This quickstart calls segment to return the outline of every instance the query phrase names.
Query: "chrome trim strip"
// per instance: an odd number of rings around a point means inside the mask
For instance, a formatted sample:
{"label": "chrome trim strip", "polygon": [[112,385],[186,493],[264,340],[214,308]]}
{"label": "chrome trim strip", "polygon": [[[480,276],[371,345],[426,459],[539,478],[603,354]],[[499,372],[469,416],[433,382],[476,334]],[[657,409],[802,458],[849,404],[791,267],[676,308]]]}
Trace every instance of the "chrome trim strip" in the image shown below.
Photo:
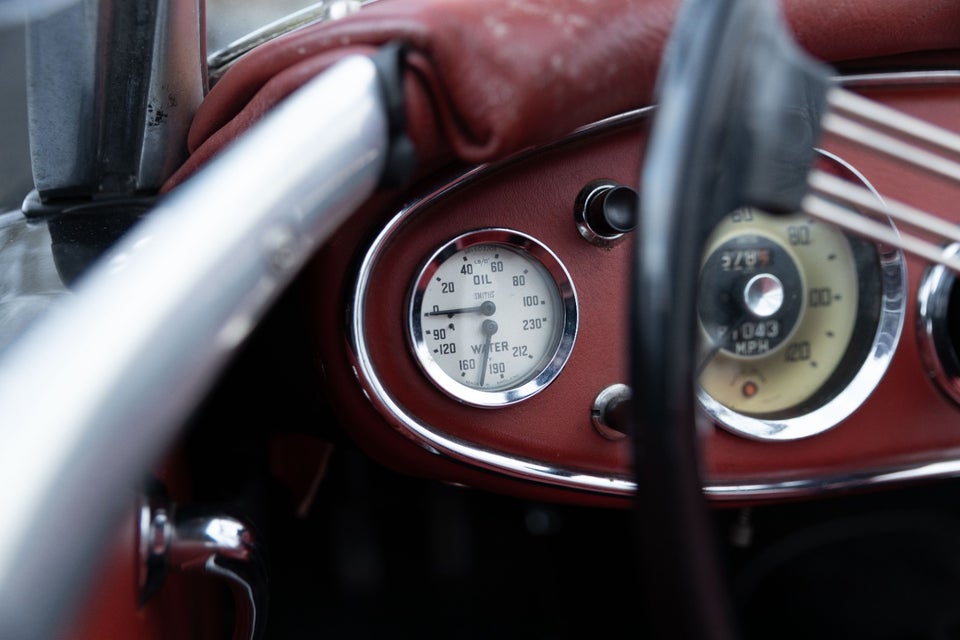
{"label": "chrome trim strip", "polygon": [[952,478],[960,476],[960,458],[934,462],[922,462],[857,473],[826,475],[821,478],[814,478],[763,483],[721,484],[711,484],[703,489],[707,497],[717,502],[734,502],[747,498],[771,500],[789,498],[797,498],[897,484]]}
{"label": "chrome trim strip", "polygon": [[157,14],[148,82],[146,88],[146,101],[140,156],[136,179],[138,190],[156,192],[187,157],[187,135],[195,113],[207,90],[207,69],[203,55],[204,34],[199,33],[199,25],[203,25],[201,0],[162,0],[157,3]]}
{"label": "chrome trim strip", "polygon": [[[352,307],[348,311],[348,347],[355,375],[369,401],[398,432],[426,450],[454,461],[497,474],[556,487],[614,496],[632,496],[637,485],[630,478],[592,474],[491,451],[446,435],[414,417],[389,394],[382,384],[370,359],[362,328],[363,304],[372,272],[390,236],[421,208],[471,183],[490,169],[491,165],[481,165],[468,171],[403,208],[380,232],[365,255],[355,283]],[[960,450],[954,459],[935,462],[920,462],[858,473],[826,474],[817,478],[763,482],[725,483],[709,482],[704,488],[705,495],[714,502],[733,502],[751,499],[764,500],[795,498],[883,485],[960,476]],[[498,168],[536,153],[624,125],[635,123],[652,114],[656,106],[647,107],[613,116],[578,129],[568,137],[538,150],[528,150],[497,165]],[[902,78],[904,86],[927,84],[960,83],[960,72],[912,72],[908,74],[878,74],[878,84],[866,83],[865,77],[855,76],[837,79],[840,83],[849,86],[896,86],[896,80]]]}
{"label": "chrome trim strip", "polygon": [[834,79],[840,85],[851,88],[865,88],[908,87],[947,85],[960,83],[960,70],[940,70],[938,71],[912,71],[866,74],[855,74],[840,76]]}
{"label": "chrome trim strip", "polygon": [[207,62],[211,81],[215,81],[225,73],[227,69],[241,57],[257,47],[281,36],[311,25],[344,17],[358,11],[363,3],[359,0],[322,0],[322,1],[295,12],[266,25],[230,43],[224,47],[208,55]]}
{"label": "chrome trim strip", "polygon": [[0,364],[0,499],[4,520],[0,532],[0,638],[51,637],[57,620],[50,614],[69,601],[126,502],[142,473],[176,436],[184,421],[266,310],[317,247],[374,191],[385,163],[389,128],[376,67],[368,57],[348,57],[295,93],[200,172],[177,189],[88,272],[69,300],[46,316],[9,350]]}
{"label": "chrome trim strip", "polygon": [[43,195],[97,197],[155,193],[187,156],[187,132],[205,90],[201,0],[77,0],[62,11],[28,25],[27,80],[31,159],[36,188]]}

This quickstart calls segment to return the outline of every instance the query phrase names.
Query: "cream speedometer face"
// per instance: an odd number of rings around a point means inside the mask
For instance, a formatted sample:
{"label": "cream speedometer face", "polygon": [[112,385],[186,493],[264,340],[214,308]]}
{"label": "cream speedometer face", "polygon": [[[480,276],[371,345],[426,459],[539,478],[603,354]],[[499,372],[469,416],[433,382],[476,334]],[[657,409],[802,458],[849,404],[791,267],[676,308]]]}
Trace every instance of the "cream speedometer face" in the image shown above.
{"label": "cream speedometer face", "polygon": [[851,247],[844,235],[835,229],[801,216],[777,217],[746,210],[728,218],[716,230],[708,244],[701,276],[700,318],[709,343],[716,352],[701,374],[700,383],[709,394],[730,408],[743,413],[762,414],[778,412],[804,402],[822,386],[836,368],[851,342],[858,305],[858,272]]}
{"label": "cream speedometer face", "polygon": [[[891,318],[885,300],[902,293],[902,267],[883,267],[877,247],[848,237],[837,229],[804,215],[773,216],[756,210],[740,210],[723,219],[708,240],[701,268],[699,307],[702,348],[699,371],[700,399],[718,422],[738,433],[760,438],[791,439],[826,430],[851,412],[869,394],[886,364],[864,373],[866,363],[878,359],[876,354],[887,349],[879,340],[880,333],[898,332],[902,317],[902,302],[896,318]],[[900,275],[887,282],[883,268]]]}
{"label": "cream speedometer face", "polygon": [[427,262],[416,281],[411,299],[409,325],[411,342],[420,366],[437,386],[460,401],[479,406],[498,406],[517,402],[541,390],[554,379],[564,365],[575,341],[577,322],[576,296],[568,274],[555,255],[536,240],[518,232],[502,229],[486,229],[465,234],[444,245]]}

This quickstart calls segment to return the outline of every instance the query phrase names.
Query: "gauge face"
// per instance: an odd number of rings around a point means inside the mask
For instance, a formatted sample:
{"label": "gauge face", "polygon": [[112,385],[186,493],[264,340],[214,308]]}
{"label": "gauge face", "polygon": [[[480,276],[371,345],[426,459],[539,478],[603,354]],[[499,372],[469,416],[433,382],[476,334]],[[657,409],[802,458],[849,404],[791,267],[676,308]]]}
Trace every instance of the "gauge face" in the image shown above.
{"label": "gauge face", "polygon": [[500,406],[517,402],[541,390],[559,374],[572,349],[577,329],[577,305],[574,289],[565,268],[548,248],[527,235],[504,229],[486,229],[461,235],[440,248],[428,261],[415,281],[411,298],[409,324],[411,343],[420,366],[434,383],[457,400],[477,406]]}
{"label": "gauge face", "polygon": [[[874,245],[850,238],[833,227],[804,215],[774,216],[755,210],[739,210],[724,219],[709,238],[702,263],[698,304],[702,347],[699,370],[700,400],[720,423],[738,433],[760,438],[791,439],[826,430],[854,410],[872,389],[859,374],[875,349],[879,329],[889,333],[891,319],[885,316],[884,299],[903,292],[885,291],[880,256]],[[894,333],[899,335],[903,304]]]}

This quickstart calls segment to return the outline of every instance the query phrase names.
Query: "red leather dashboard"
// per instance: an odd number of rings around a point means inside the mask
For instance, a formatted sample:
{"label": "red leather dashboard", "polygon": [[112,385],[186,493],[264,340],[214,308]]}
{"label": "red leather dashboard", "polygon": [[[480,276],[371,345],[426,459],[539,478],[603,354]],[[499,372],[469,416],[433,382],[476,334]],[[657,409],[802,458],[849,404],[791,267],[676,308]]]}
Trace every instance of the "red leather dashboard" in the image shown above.
{"label": "red leather dashboard", "polygon": [[[590,424],[589,410],[600,388],[626,380],[628,241],[600,250],[581,239],[573,222],[573,200],[587,182],[600,178],[636,185],[645,135],[643,117],[504,160],[505,155],[548,142],[579,125],[649,102],[662,48],[676,9],[675,0],[650,0],[638,6],[613,0],[591,3],[588,12],[580,2],[493,2],[478,4],[420,0],[377,3],[346,19],[299,31],[258,48],[221,78],[199,110],[190,135],[191,159],[167,185],[170,189],[285,96],[340,57],[400,38],[410,47],[410,71],[405,78],[408,128],[421,160],[421,185],[402,193],[379,193],[320,254],[314,263],[312,304],[328,395],[357,441],[386,464],[418,474],[516,493],[591,500],[629,493],[629,458],[626,443],[601,438]],[[559,378],[540,394],[507,408],[481,409],[460,404],[439,391],[418,369],[405,335],[406,301],[419,267],[438,246],[464,231],[494,226],[527,232],[551,248],[568,268],[580,297],[580,332],[572,356]],[[731,500],[771,496],[766,484],[815,490],[864,473],[854,484],[872,483],[872,473],[954,456],[960,443],[956,407],[928,382],[913,337],[916,292],[923,265],[907,260],[907,320],[890,369],[867,403],[854,415],[824,434],[789,443],[755,442],[712,428],[706,438],[706,470],[714,497]],[[960,8],[952,3],[907,1],[816,3],[785,1],[785,13],[802,46],[833,62],[957,47]],[[950,216],[950,195],[928,181],[876,162],[859,150],[827,144],[885,193]],[[957,85],[912,85],[863,90],[884,102],[956,130]],[[456,182],[460,162],[499,162]],[[375,235],[414,200],[416,209],[379,241]],[[362,300],[354,298],[362,259],[372,245],[376,251],[364,266]],[[444,165],[458,167],[439,179],[433,171]],[[524,471],[504,470],[503,461],[518,461]],[[362,324],[351,326],[357,309],[363,309]]]}
{"label": "red leather dashboard", "polygon": [[[437,191],[434,184],[421,189],[423,200],[371,205],[370,224],[343,230],[316,262],[313,277],[320,350],[329,390],[354,438],[383,463],[410,472],[503,491],[583,501],[590,495],[622,494],[615,481],[631,478],[628,442],[605,439],[592,427],[590,412],[595,396],[608,384],[627,381],[627,307],[631,244],[629,238],[608,249],[588,244],[575,229],[573,210],[578,190],[599,177],[636,185],[645,137],[646,120],[641,114],[630,121],[575,135],[567,141],[480,170]],[[491,409],[463,405],[438,390],[417,367],[405,329],[410,287],[425,259],[440,245],[462,232],[485,227],[505,227],[531,234],[553,249],[569,270],[580,300],[580,333],[568,364],[554,383],[532,398],[511,406]],[[854,488],[871,484],[879,473],[960,456],[960,409],[931,383],[921,362],[914,334],[917,290],[926,265],[907,258],[907,318],[889,370],[864,405],[850,417],[823,434],[792,442],[757,442],[711,427],[705,434],[706,475],[714,498],[734,502],[789,497],[831,488]],[[827,148],[857,168],[883,194],[960,220],[953,203],[957,193],[933,180],[903,170],[848,145],[827,141]],[[559,485],[575,488],[566,493],[536,487],[537,481],[509,480],[510,472],[488,473],[490,464],[458,464],[456,451],[438,455],[397,417],[397,408],[455,443],[558,470]],[[876,100],[956,130],[960,85],[911,85],[860,90]],[[340,305],[328,304],[330,281],[344,282],[337,294],[349,310],[364,305],[363,348],[379,381],[372,386],[365,376]],[[353,300],[360,256],[381,224],[403,208],[403,222],[374,244],[380,249],[369,267],[369,284],[362,299]],[[565,480],[583,475],[611,478],[610,486],[585,487]],[[378,394],[391,396],[385,404]]]}

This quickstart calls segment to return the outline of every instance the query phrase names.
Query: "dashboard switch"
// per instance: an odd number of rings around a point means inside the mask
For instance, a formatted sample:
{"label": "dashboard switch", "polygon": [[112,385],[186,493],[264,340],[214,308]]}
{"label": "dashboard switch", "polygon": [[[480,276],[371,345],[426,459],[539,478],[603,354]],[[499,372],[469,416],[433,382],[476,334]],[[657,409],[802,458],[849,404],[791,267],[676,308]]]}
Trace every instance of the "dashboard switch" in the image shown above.
{"label": "dashboard switch", "polygon": [[606,387],[597,395],[592,408],[591,417],[594,427],[601,436],[610,440],[620,440],[631,434],[633,420],[632,403],[632,392],[629,386],[619,383]]}
{"label": "dashboard switch", "polygon": [[588,183],[577,196],[574,213],[578,230],[587,241],[600,246],[608,246],[636,227],[639,207],[639,195],[635,189],[608,180],[599,180]]}

